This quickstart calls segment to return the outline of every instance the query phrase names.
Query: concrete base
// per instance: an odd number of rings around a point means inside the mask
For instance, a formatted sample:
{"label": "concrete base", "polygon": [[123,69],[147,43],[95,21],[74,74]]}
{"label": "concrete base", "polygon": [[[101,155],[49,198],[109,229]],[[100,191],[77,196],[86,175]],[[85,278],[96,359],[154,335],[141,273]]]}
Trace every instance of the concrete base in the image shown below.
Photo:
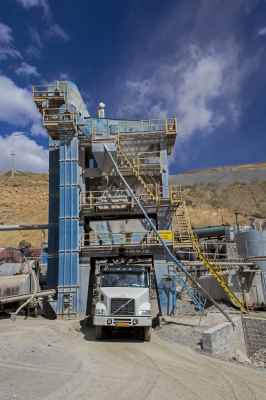
{"label": "concrete base", "polygon": [[234,328],[231,323],[225,322],[215,326],[203,332],[202,339],[202,347],[203,351],[216,355],[222,356],[227,359],[238,358],[239,354],[247,358],[247,354],[243,329],[242,322],[240,317],[235,317],[233,320],[235,324]]}

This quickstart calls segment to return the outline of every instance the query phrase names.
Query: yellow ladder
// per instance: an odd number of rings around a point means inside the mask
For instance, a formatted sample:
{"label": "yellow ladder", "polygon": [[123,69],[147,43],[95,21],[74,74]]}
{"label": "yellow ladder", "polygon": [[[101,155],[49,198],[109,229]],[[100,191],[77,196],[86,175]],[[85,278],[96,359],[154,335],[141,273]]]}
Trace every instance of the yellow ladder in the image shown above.
{"label": "yellow ladder", "polygon": [[151,198],[152,200],[156,201],[156,196],[149,186],[145,181],[141,175],[138,167],[134,165],[134,164],[128,157],[124,151],[121,144],[120,139],[118,134],[116,143],[118,156],[120,157],[131,170],[133,174],[143,186],[146,192]]}
{"label": "yellow ladder", "polygon": [[192,242],[190,233],[188,227],[187,222],[185,217],[184,202],[180,202],[178,207],[177,207],[175,211],[174,221],[174,239],[175,247],[192,247]]}
{"label": "yellow ladder", "polygon": [[[236,295],[229,287],[222,272],[221,267],[215,263],[211,262],[203,253],[198,239],[192,228],[191,223],[186,206],[185,202],[181,197],[179,200],[179,204],[175,211],[173,228],[175,237],[174,244],[174,248],[181,247],[186,247],[190,245],[194,251],[197,257],[203,264],[207,269],[211,275],[215,278],[217,282],[227,295],[233,304],[243,312],[247,311],[245,306],[239,299]],[[176,243],[176,238],[178,240]],[[183,238],[184,242],[182,243]]]}

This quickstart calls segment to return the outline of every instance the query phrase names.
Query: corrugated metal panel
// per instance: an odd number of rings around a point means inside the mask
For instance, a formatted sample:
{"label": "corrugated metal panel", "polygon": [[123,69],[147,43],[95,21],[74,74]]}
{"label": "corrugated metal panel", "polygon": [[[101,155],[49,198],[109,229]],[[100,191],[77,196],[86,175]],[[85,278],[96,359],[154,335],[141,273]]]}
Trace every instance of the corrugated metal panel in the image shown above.
{"label": "corrugated metal panel", "polygon": [[75,286],[80,283],[79,282],[79,270],[78,272],[79,253],[77,252],[68,252],[64,251],[59,253],[59,286],[70,287]]}
{"label": "corrugated metal panel", "polygon": [[79,249],[79,220],[69,219],[60,219],[59,226],[60,233],[59,244],[59,251],[78,251]]}
{"label": "corrugated metal panel", "polygon": [[73,216],[77,216],[79,211],[79,191],[75,190],[74,191],[72,186],[64,186],[60,191],[60,215],[61,215],[65,216],[62,218],[72,218]]}
{"label": "corrugated metal panel", "polygon": [[59,224],[59,260],[58,283],[58,297],[57,312],[60,314],[74,314],[79,312],[80,305],[79,298],[79,206],[79,176],[78,153],[79,142],[77,136],[69,140],[61,140],[60,145],[60,157],[59,161],[60,181],[60,201]]}

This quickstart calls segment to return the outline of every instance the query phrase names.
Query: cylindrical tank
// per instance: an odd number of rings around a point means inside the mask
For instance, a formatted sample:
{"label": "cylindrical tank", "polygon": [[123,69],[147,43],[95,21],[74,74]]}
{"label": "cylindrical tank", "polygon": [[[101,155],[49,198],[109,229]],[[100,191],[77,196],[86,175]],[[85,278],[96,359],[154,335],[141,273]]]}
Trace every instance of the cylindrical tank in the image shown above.
{"label": "cylindrical tank", "polygon": [[203,238],[220,237],[225,237],[229,239],[230,237],[230,226],[228,225],[218,225],[220,226],[215,226],[199,227],[195,228],[194,231],[199,238]]}
{"label": "cylindrical tank", "polygon": [[266,272],[266,231],[258,231],[254,229],[249,230],[244,232],[240,232],[236,233],[236,241],[238,249],[240,256],[244,257],[249,261],[253,261],[257,263],[255,264]]}
{"label": "cylindrical tank", "polygon": [[8,296],[17,296],[26,294],[30,294],[31,290],[30,274],[21,274],[20,275],[6,276],[1,276],[0,279],[0,298],[4,298]]}

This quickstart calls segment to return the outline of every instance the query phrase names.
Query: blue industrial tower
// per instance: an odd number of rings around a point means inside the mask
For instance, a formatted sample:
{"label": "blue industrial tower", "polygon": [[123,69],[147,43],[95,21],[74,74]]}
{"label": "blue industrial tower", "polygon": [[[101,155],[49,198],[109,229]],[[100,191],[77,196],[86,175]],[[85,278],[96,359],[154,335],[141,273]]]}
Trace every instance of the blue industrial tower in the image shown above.
{"label": "blue industrial tower", "polygon": [[[72,82],[59,81],[43,87],[37,86],[33,88],[34,100],[43,117],[43,124],[49,134],[49,225],[48,248],[48,286],[57,290],[57,296],[53,306],[58,316],[65,317],[73,317],[90,313],[93,284],[92,274],[98,261],[117,259],[141,259],[150,264],[154,273],[161,311],[169,311],[174,306],[176,295],[176,285],[169,281],[172,269],[167,252],[172,246],[171,224],[175,193],[169,189],[168,174],[168,157],[172,150],[175,142],[177,127],[176,118],[157,120],[126,120],[105,118],[105,104],[99,103],[96,118],[90,116],[77,88]],[[133,193],[126,188],[112,162],[112,157]],[[138,201],[145,208],[148,218],[143,217]],[[169,293],[173,293],[171,304],[169,304]],[[150,224],[151,220],[156,228],[152,230]]]}

